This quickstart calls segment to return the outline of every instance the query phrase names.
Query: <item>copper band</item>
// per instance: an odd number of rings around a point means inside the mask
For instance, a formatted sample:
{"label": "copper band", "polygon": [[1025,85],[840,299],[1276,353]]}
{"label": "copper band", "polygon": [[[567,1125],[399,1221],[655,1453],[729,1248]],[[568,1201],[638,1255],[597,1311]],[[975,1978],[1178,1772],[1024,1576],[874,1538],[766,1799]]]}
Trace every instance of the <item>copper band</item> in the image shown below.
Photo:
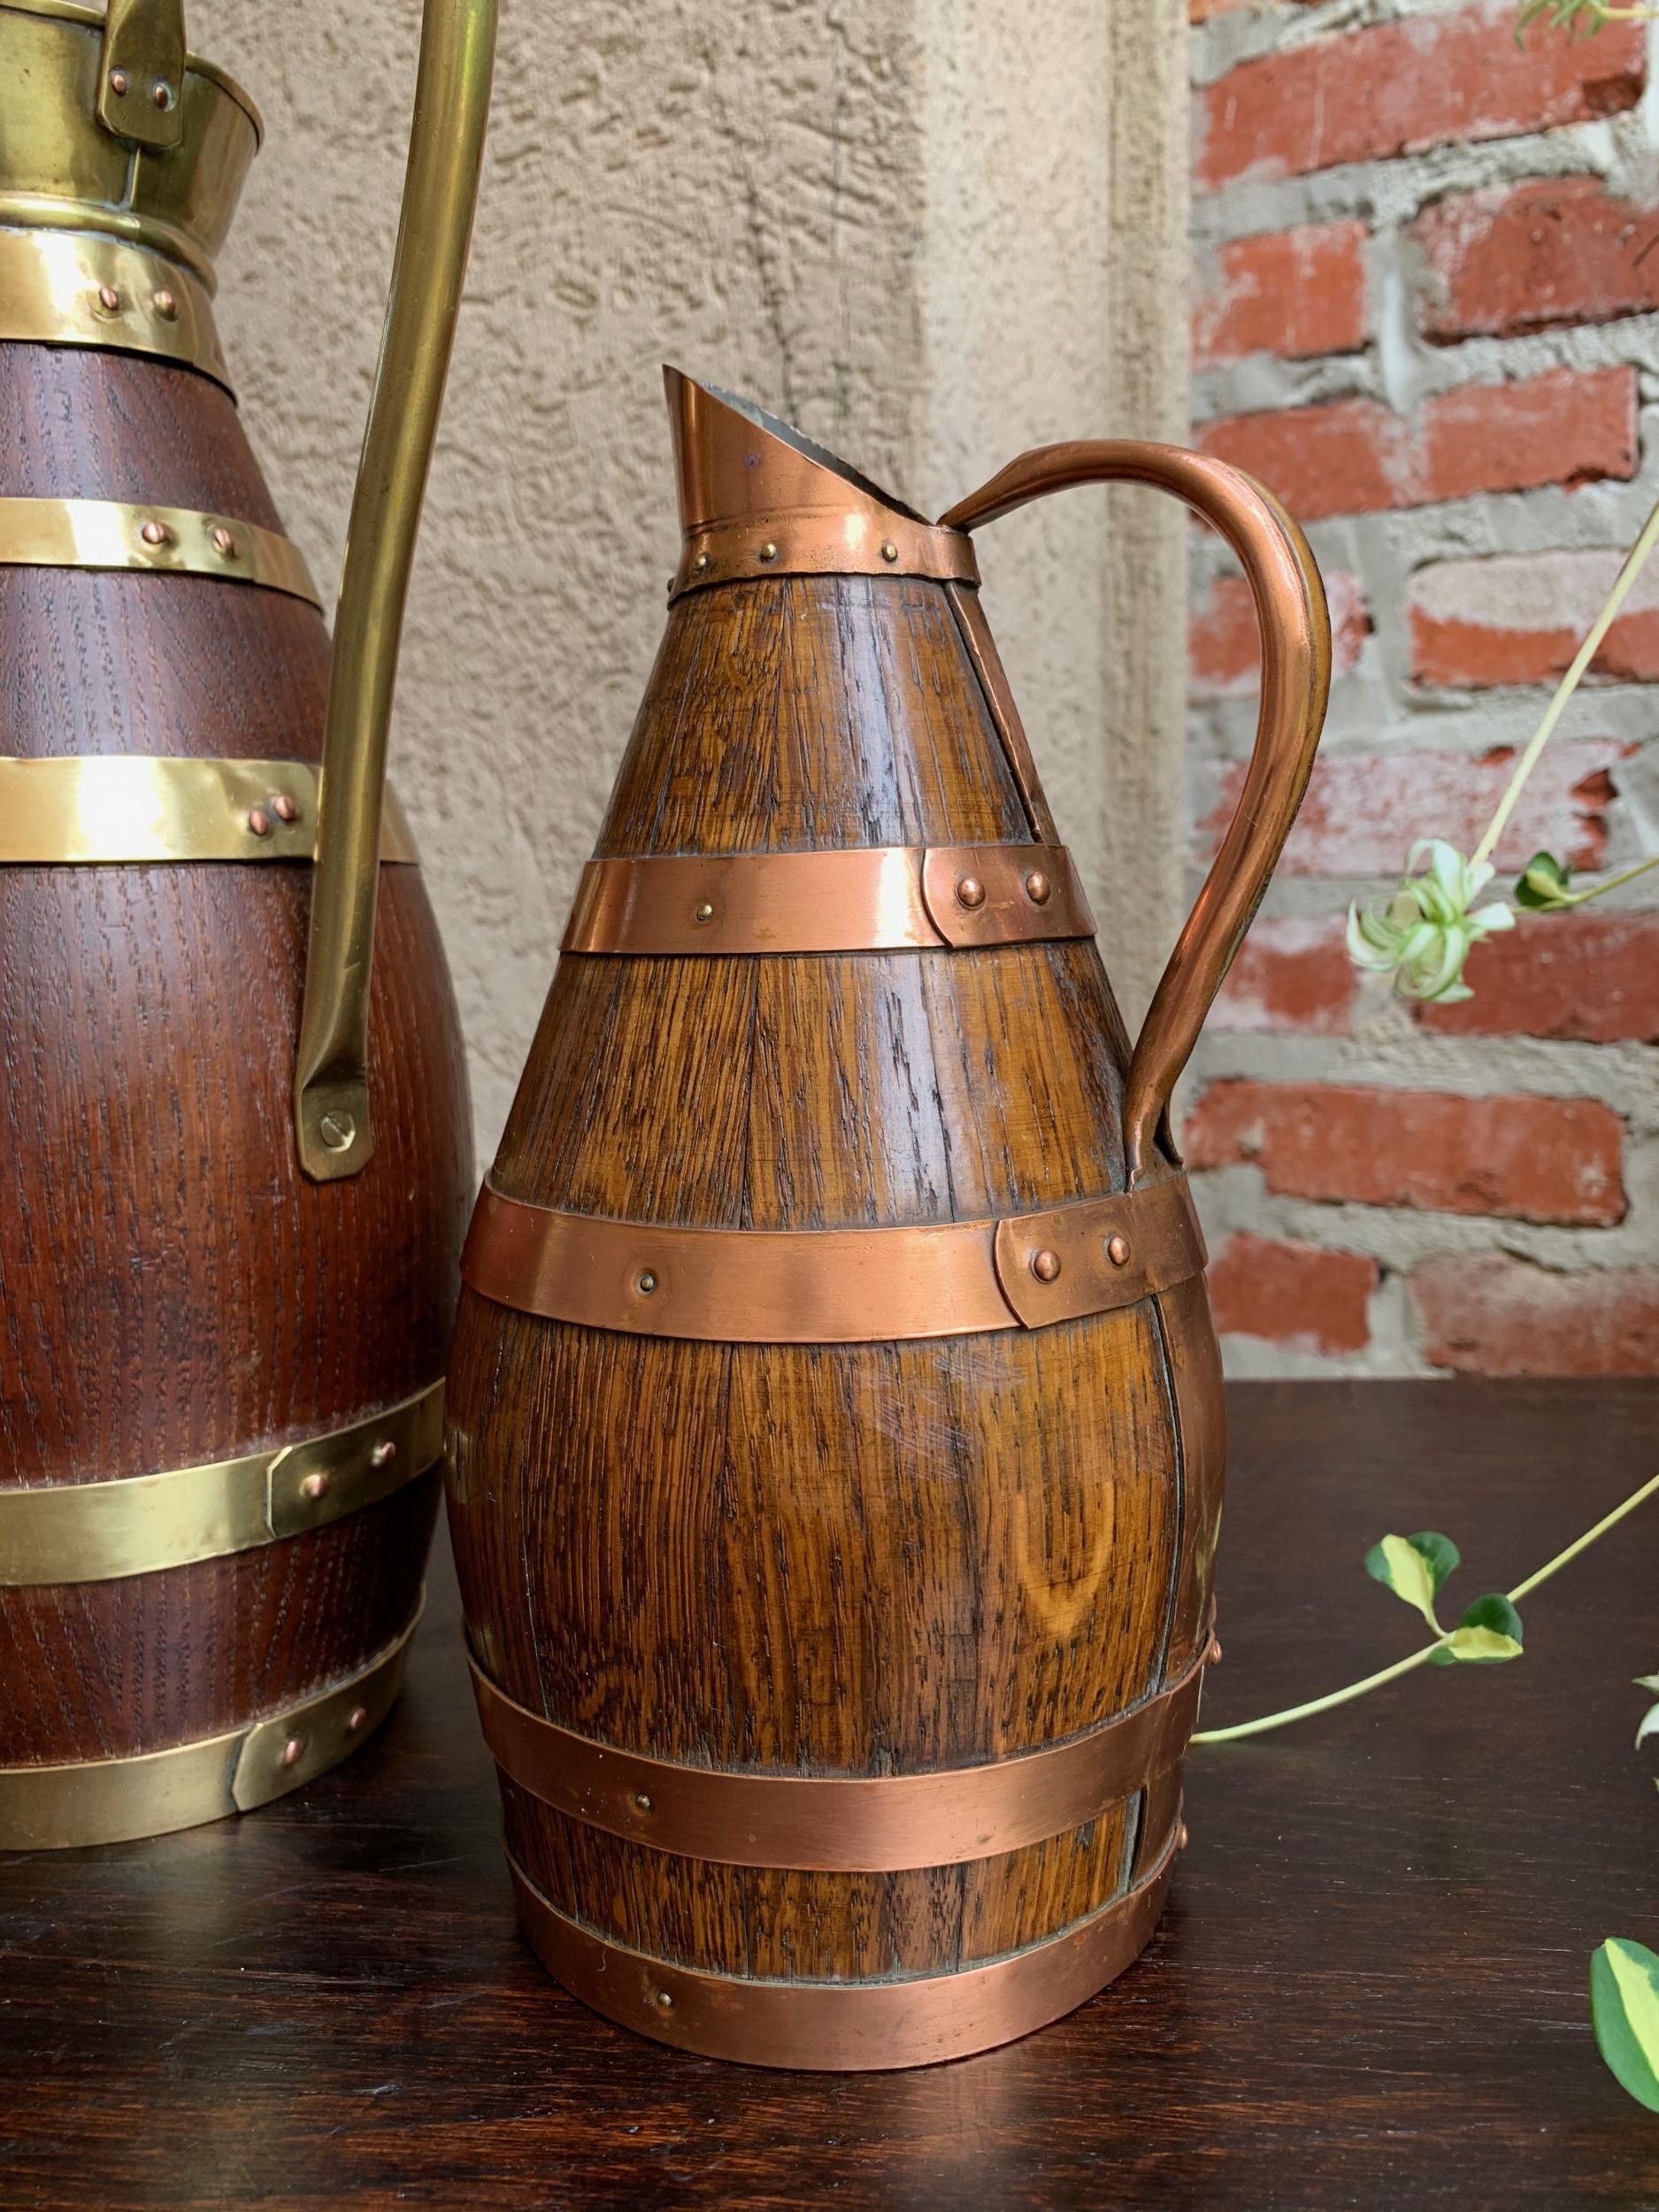
{"label": "copper band", "polygon": [[578,954],[679,955],[816,954],[944,947],[964,949],[1092,936],[1093,918],[1066,848],[1052,844],[899,847],[816,851],[603,858],[586,864],[562,948]]}
{"label": "copper band", "polygon": [[102,1581],[149,1573],[262,1546],[327,1525],[391,1495],[432,1466],[442,1453],[443,1385],[441,1380],[398,1403],[333,1431],[223,1461],[103,1481],[0,1487],[0,1587]]}
{"label": "copper band", "polygon": [[1204,1667],[1201,1659],[1173,1686],[1121,1716],[1060,1743],[977,1764],[893,1777],[818,1776],[689,1765],[617,1749],[559,1726],[511,1701],[472,1663],[472,1673],[486,1741],[505,1776],[564,1815],[640,1844],[685,1857],[743,1866],[830,1871],[878,1871],[948,1865],[997,1855],[1076,1830],[1179,1763],[1195,1721]]}
{"label": "copper band", "polygon": [[1145,1947],[1159,1916],[1177,1849],[1179,1824],[1148,1874],[1120,1898],[1056,1935],[1003,1957],[942,1974],[859,1983],[749,1978],[713,1973],[670,1963],[602,1937],[561,1913],[509,1855],[521,1926],[542,1963],[573,1996],[626,2028],[683,2049],[756,2065],[832,2070],[870,2070],[932,2064],[1013,2040],[1068,2013],[1122,1972]]}
{"label": "copper band", "polygon": [[483,1185],[463,1256],[463,1277],[475,1292],[515,1310],[585,1326],[707,1341],[860,1344],[1045,1325],[1126,1307],[1200,1272],[1205,1248],[1185,1177],[1177,1176],[1130,1194],[1102,1197],[1010,1218],[868,1229],[779,1231],[689,1228],[611,1219],[528,1204]]}
{"label": "copper band", "polygon": [[299,597],[320,610],[320,595],[298,547],[281,534],[239,519],[196,511],[115,501],[0,497],[0,566],[43,566],[185,573],[253,585]]}
{"label": "copper band", "polygon": [[402,1687],[409,1647],[425,1604],[424,1588],[407,1627],[355,1674],[326,1686],[301,1702],[217,1735],[136,1755],[64,1764],[0,1768],[0,1851],[73,1847],[161,1835],[257,1808],[290,1792],[336,1764],[369,1739],[389,1713]]}
{"label": "copper band", "polygon": [[864,574],[920,577],[978,584],[979,577],[972,543],[967,534],[887,511],[870,511],[850,505],[843,509],[792,511],[703,525],[687,532],[680,565],[669,588],[671,600],[690,591],[717,584],[761,580],[785,574]]}
{"label": "copper band", "polygon": [[229,373],[216,328],[208,289],[196,274],[159,253],[114,237],[31,227],[0,230],[0,341],[112,349],[145,354],[197,371],[231,390]]}
{"label": "copper band", "polygon": [[[317,835],[319,773],[316,764],[278,759],[232,759],[110,754],[24,758],[0,757],[0,864],[111,864],[220,861],[311,861]],[[407,820],[391,791],[387,791],[380,854],[383,862],[417,862],[419,856]]]}

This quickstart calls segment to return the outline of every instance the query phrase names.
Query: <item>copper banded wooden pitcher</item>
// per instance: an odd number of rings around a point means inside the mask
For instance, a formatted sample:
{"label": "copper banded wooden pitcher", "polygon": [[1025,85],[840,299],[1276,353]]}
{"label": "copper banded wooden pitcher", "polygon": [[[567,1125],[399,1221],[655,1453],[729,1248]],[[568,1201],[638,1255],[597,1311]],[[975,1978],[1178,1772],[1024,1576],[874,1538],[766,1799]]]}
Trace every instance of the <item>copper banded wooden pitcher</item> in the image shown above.
{"label": "copper banded wooden pitcher", "polygon": [[253,1807],[314,1776],[368,1739],[396,1698],[437,1503],[443,1365],[472,1166],[460,1039],[446,967],[405,819],[381,786],[398,631],[472,220],[494,41],[494,0],[427,0],[403,221],[330,655],[319,589],[280,521],[244,435],[213,318],[214,265],[262,128],[249,96],[186,48],[180,0],[0,0],[0,1847],[36,1848],[149,1835]]}
{"label": "copper banded wooden pitcher", "polygon": [[[480,1712],[500,1774],[511,1874],[527,1939],[565,1987],[626,2026],[696,2051],[775,2066],[877,2069],[948,2058],[1016,2037],[1071,2009],[1133,1960],[1155,1925],[1181,1839],[1181,1764],[1212,1642],[1211,1576],[1224,1474],[1223,1402],[1199,1229],[1167,1122],[1170,1094],[1286,837],[1309,775],[1328,687],[1328,622],[1302,535],[1266,492],[1219,463],[1164,446],[1083,442],[1031,452],[933,526],[766,414],[669,373],[684,541],[662,644],[501,1147],[472,1218],[447,1408],[449,1502]],[[1232,542],[1252,587],[1265,646],[1260,730],[1234,819],[1132,1051],[980,607],[974,530],[1027,500],[1071,485],[1120,479],[1174,491]]]}

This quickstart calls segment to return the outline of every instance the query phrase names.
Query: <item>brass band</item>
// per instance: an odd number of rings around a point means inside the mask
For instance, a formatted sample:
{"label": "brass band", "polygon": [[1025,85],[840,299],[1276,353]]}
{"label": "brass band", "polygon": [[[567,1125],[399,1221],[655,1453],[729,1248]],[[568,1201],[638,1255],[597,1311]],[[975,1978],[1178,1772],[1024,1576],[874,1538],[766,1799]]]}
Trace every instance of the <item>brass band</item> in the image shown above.
{"label": "brass band", "polygon": [[1157,1921],[1178,1848],[1179,1821],[1149,1870],[1121,1896],[1061,1932],[1015,1953],[941,1974],[861,1982],[789,1980],[718,1974],[668,1962],[603,1937],[560,1912],[509,1854],[520,1922],[530,1946],[557,1980],[578,1999],[620,2024],[687,2050],[757,2065],[832,2070],[870,2070],[929,2064],[976,2052],[1026,2034],[1068,2013],[1124,1970],[1143,1949]]}
{"label": "brass band", "polygon": [[[319,771],[314,763],[270,759],[234,760],[113,754],[37,758],[0,757],[0,864],[89,864],[313,859],[317,828]],[[380,855],[382,862],[417,863],[419,857],[411,831],[393,793],[387,791]]]}
{"label": "brass band", "polygon": [[884,511],[849,506],[827,510],[803,510],[742,518],[741,521],[708,523],[687,531],[680,565],[670,586],[670,599],[716,584],[762,580],[786,574],[864,574],[919,577],[978,585],[979,575],[972,541],[965,533]]}
{"label": "brass band", "polygon": [[1036,1327],[1126,1307],[1201,1272],[1205,1246],[1184,1175],[1125,1194],[1104,1196],[1013,1217],[871,1229],[778,1231],[694,1228],[603,1218],[529,1204],[483,1185],[463,1255],[462,1275],[473,1290],[507,1307],[564,1322],[659,1337],[764,1343],[864,1343]]}
{"label": "brass band", "polygon": [[196,511],[114,501],[0,497],[0,565],[148,571],[210,576],[224,581],[247,583],[296,596],[320,609],[321,597],[299,549],[285,536],[244,521]]}
{"label": "brass band", "polygon": [[689,1858],[743,1866],[838,1871],[879,1871],[947,1865],[997,1855],[1079,1829],[1179,1763],[1196,1720],[1203,1670],[1202,1658],[1166,1690],[1110,1721],[1057,1743],[972,1765],[889,1777],[818,1776],[696,1766],[629,1753],[560,1727],[510,1699],[472,1663],[473,1685],[487,1743],[504,1775],[563,1815],[637,1843]]}
{"label": "brass band", "polygon": [[1092,936],[1094,921],[1067,849],[1057,844],[1002,844],[603,858],[586,864],[562,948],[577,954],[678,955],[815,954],[942,947],[963,949]]}
{"label": "brass band", "polygon": [[441,1380],[398,1404],[336,1431],[237,1458],[120,1479],[0,1490],[0,1587],[90,1582],[144,1574],[258,1547],[326,1525],[390,1495],[432,1466],[442,1452],[443,1386]]}
{"label": "brass band", "polygon": [[160,1835],[259,1807],[313,1779],[357,1748],[388,1717],[402,1686],[408,1650],[424,1605],[424,1590],[413,1617],[402,1633],[360,1671],[292,1707],[217,1735],[134,1756],[58,1765],[0,1768],[0,1850],[74,1847]]}
{"label": "brass band", "polygon": [[0,227],[0,341],[138,352],[201,372],[230,391],[232,385],[206,287],[193,273],[158,253],[118,238],[70,231]]}

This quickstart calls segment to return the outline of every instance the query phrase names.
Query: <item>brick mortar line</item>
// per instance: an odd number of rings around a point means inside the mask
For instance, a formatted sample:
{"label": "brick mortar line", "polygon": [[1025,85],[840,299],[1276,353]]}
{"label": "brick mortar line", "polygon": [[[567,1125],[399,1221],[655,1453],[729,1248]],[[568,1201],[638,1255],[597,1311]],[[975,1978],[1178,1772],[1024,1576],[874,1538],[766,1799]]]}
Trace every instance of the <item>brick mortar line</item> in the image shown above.
{"label": "brick mortar line", "polygon": [[1276,1086],[1335,1085],[1352,1089],[1451,1094],[1463,1098],[1527,1096],[1561,1101],[1585,1098],[1609,1106],[1626,1122],[1628,1148],[1659,1138],[1659,1084],[1655,1084],[1655,1048],[1628,1040],[1601,1045],[1551,1038],[1448,1036],[1421,1029],[1399,1008],[1404,1030],[1379,1036],[1361,1026],[1347,1038],[1259,1031],[1207,1032],[1193,1070],[1194,1087],[1232,1079]]}

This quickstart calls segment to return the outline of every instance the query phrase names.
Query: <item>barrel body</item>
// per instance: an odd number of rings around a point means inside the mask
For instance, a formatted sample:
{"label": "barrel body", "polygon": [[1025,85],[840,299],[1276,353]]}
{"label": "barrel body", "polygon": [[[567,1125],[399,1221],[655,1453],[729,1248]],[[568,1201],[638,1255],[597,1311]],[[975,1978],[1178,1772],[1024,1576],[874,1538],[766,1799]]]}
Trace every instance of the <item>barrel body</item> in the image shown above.
{"label": "barrel body", "polygon": [[[359,1175],[318,1185],[297,1166],[290,1103],[311,897],[310,842],[330,656],[323,615],[284,566],[280,522],[246,441],[215,343],[178,321],[206,296],[183,243],[172,261],[161,232],[123,251],[150,288],[119,291],[104,333],[70,314],[47,330],[41,288],[4,290],[46,237],[62,310],[96,294],[114,248],[94,208],[86,231],[0,229],[0,767],[12,803],[0,879],[0,1846],[38,1847],[155,1832],[263,1802],[365,1741],[395,1695],[438,1502],[441,1386],[472,1167],[461,1041],[442,952],[418,868],[403,857],[381,868],[371,1052],[379,1148]],[[73,12],[8,9],[0,28],[13,42],[41,32],[79,99],[98,32]],[[191,550],[188,568],[100,565],[85,534],[173,516],[134,557]],[[215,763],[181,816],[168,813],[181,763]],[[42,516],[83,542],[42,557]],[[256,547],[285,587],[244,579]],[[180,856],[135,860],[152,832]],[[211,93],[190,78],[186,120]]]}
{"label": "barrel body", "polygon": [[[1121,1110],[1128,1048],[1092,935],[825,951],[568,951],[560,964],[483,1202],[557,1213],[595,1308],[553,1279],[517,1302],[470,1247],[449,1388],[449,1511],[485,1724],[502,1766],[506,1839],[526,1934],[566,1985],[626,2025],[694,2048],[769,2064],[868,2068],[922,2062],[1004,2040],[1070,2008],[1129,1962],[1150,1932],[1180,1832],[1179,1759],[1210,1638],[1210,1581],[1225,1461],[1215,1343],[1201,1272],[1047,1326],[1002,1321],[941,1334],[904,1270],[951,1291],[924,1245],[891,1233],[957,1228],[965,1283],[996,1223],[1125,1196]],[[1025,847],[1044,826],[963,632],[961,588],[926,576],[798,572],[689,589],[678,598],[602,833],[599,857],[761,855]],[[701,1244],[650,1245],[649,1230],[734,1232],[750,1248],[817,1260],[821,1233],[879,1233],[835,1340],[778,1341],[764,1312],[722,1335],[733,1293],[685,1283]],[[611,1286],[568,1217],[647,1225],[627,1281]],[[916,1325],[862,1341],[860,1319],[910,1300]],[[1165,1198],[1183,1187],[1169,1159],[1156,1169]],[[654,1300],[680,1317],[656,1333]]]}

